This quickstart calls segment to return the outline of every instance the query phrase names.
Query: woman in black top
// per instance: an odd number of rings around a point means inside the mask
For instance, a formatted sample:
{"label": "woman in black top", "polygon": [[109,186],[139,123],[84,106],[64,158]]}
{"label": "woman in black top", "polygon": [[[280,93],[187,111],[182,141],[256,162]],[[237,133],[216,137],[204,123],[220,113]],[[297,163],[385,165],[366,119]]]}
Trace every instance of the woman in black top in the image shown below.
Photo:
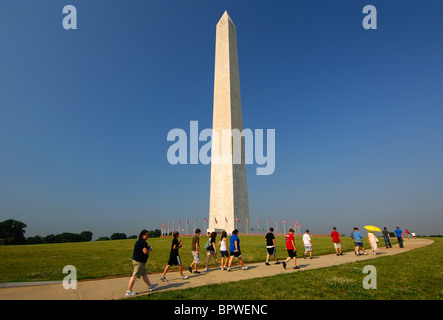
{"label": "woman in black top", "polygon": [[212,232],[210,236],[209,242],[209,246],[206,247],[207,253],[206,266],[205,271],[208,271],[208,267],[209,261],[211,256],[214,257],[215,262],[217,266],[217,269],[221,269],[221,268],[218,263],[216,251],[216,247],[215,243],[216,241],[216,237],[217,233],[216,232]]}

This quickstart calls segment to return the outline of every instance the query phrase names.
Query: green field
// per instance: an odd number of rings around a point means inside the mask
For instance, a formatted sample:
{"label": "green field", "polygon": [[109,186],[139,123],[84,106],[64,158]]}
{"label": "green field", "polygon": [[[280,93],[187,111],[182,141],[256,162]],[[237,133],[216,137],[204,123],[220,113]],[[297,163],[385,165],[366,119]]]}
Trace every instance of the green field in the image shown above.
{"label": "green field", "polygon": [[[132,274],[132,267],[131,262],[133,247],[136,240],[130,240],[117,240],[54,244],[24,245],[14,245],[0,246],[0,282],[37,281],[63,280],[66,275],[62,273],[64,266],[71,265],[76,267],[78,280],[122,276],[128,276]],[[162,272],[168,261],[172,238],[151,238],[147,242],[154,247],[147,264],[148,272]],[[264,261],[266,257],[266,249],[264,236],[240,236],[243,260],[247,263]],[[334,250],[330,237],[313,237],[314,255],[331,254]],[[183,237],[179,239],[185,244],[179,253],[185,267],[193,261],[190,251],[191,243],[191,237]],[[286,258],[286,253],[283,236],[276,236],[277,256],[281,260]],[[354,246],[350,237],[343,237],[343,251],[352,251]],[[296,246],[299,252],[303,250],[301,236],[297,236],[296,241]],[[208,236],[201,236],[200,241],[200,247],[202,250]],[[370,248],[365,240],[365,247]],[[214,265],[212,258],[209,265]],[[204,261],[199,265],[204,268]],[[380,238],[380,245],[384,242]],[[176,270],[177,266],[170,269]]]}
{"label": "green field", "polygon": [[[153,293],[149,295],[144,295],[134,298],[142,300],[264,300],[402,300],[443,300],[443,238],[432,238],[435,242],[431,245],[409,251],[398,255],[379,257],[369,261],[364,261],[300,272],[281,274],[275,276],[252,279],[180,290],[173,290]],[[369,264],[376,268],[377,280],[377,289],[364,289],[362,283],[365,276],[362,272],[363,268]]]}
{"label": "green field", "polygon": [[[414,299],[441,300],[443,296],[443,254],[443,238],[432,238],[435,242],[431,245],[393,256],[381,256],[369,263],[377,268],[377,290],[365,290],[362,286],[362,281],[365,275],[361,272],[367,261],[358,262],[324,268],[229,283],[218,284],[189,289],[158,292],[138,297],[135,299],[188,300],[217,300],[234,299],[247,300],[342,299],[346,300],[379,299],[383,300],[402,299]],[[77,269],[78,280],[120,276],[129,276],[132,272],[131,258],[135,239],[93,242],[13,246],[0,246],[0,282],[61,280],[66,276],[61,272],[65,265],[74,265]],[[157,238],[147,240],[154,249],[147,263],[149,272],[162,272],[168,260],[172,238]],[[241,236],[242,255],[247,263],[264,261],[266,257],[264,236]],[[334,252],[330,237],[313,237],[314,255],[330,254]],[[180,238],[185,244],[180,254],[185,267],[191,263],[190,245],[191,237]],[[278,260],[286,258],[283,236],[276,236]],[[353,244],[351,238],[342,238],[344,251],[353,251]],[[296,245],[299,252],[303,251],[301,237],[296,237]],[[208,237],[202,236],[200,242],[201,249]],[[380,238],[380,246],[384,244]],[[205,267],[203,262],[199,267]],[[369,248],[365,240],[365,247]]]}

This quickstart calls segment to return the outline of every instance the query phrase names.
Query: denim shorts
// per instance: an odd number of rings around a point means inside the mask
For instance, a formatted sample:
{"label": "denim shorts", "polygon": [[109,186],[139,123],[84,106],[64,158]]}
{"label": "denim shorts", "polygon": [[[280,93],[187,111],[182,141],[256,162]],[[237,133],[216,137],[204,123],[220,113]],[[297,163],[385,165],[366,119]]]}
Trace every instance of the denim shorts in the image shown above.
{"label": "denim shorts", "polygon": [[228,251],[220,251],[221,257],[229,257],[229,255]]}

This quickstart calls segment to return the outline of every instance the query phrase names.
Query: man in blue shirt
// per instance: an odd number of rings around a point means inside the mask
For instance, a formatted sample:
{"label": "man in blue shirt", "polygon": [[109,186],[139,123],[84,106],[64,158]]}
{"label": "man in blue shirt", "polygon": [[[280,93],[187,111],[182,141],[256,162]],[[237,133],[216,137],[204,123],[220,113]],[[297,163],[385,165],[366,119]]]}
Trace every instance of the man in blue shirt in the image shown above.
{"label": "man in blue shirt", "polygon": [[240,240],[238,236],[238,231],[236,228],[232,233],[231,237],[230,238],[230,248],[229,246],[230,254],[230,258],[227,271],[231,271],[231,265],[234,257],[238,258],[242,268],[242,270],[244,270],[248,269],[248,267],[244,265],[243,261],[242,260],[240,246]]}
{"label": "man in blue shirt", "polygon": [[403,243],[403,233],[401,229],[400,230],[398,226],[397,226],[395,231],[394,231],[396,236],[398,240],[399,246],[400,248],[404,248]]}
{"label": "man in blue shirt", "polygon": [[360,246],[362,248],[363,254],[367,255],[366,254],[363,244],[363,236],[362,234],[357,227],[354,227],[353,237],[355,242],[355,255],[360,255],[359,250]]}

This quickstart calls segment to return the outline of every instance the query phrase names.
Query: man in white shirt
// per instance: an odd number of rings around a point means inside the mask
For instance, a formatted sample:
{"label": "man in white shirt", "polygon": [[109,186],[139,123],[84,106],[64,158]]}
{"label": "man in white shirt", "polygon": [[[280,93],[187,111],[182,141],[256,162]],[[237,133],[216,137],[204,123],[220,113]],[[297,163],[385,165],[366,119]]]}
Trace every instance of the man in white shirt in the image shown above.
{"label": "man in white shirt", "polygon": [[309,230],[306,230],[304,235],[303,236],[303,242],[305,249],[304,256],[303,254],[304,259],[306,259],[306,255],[308,251],[310,255],[310,259],[312,259],[312,245],[311,238],[309,234]]}

